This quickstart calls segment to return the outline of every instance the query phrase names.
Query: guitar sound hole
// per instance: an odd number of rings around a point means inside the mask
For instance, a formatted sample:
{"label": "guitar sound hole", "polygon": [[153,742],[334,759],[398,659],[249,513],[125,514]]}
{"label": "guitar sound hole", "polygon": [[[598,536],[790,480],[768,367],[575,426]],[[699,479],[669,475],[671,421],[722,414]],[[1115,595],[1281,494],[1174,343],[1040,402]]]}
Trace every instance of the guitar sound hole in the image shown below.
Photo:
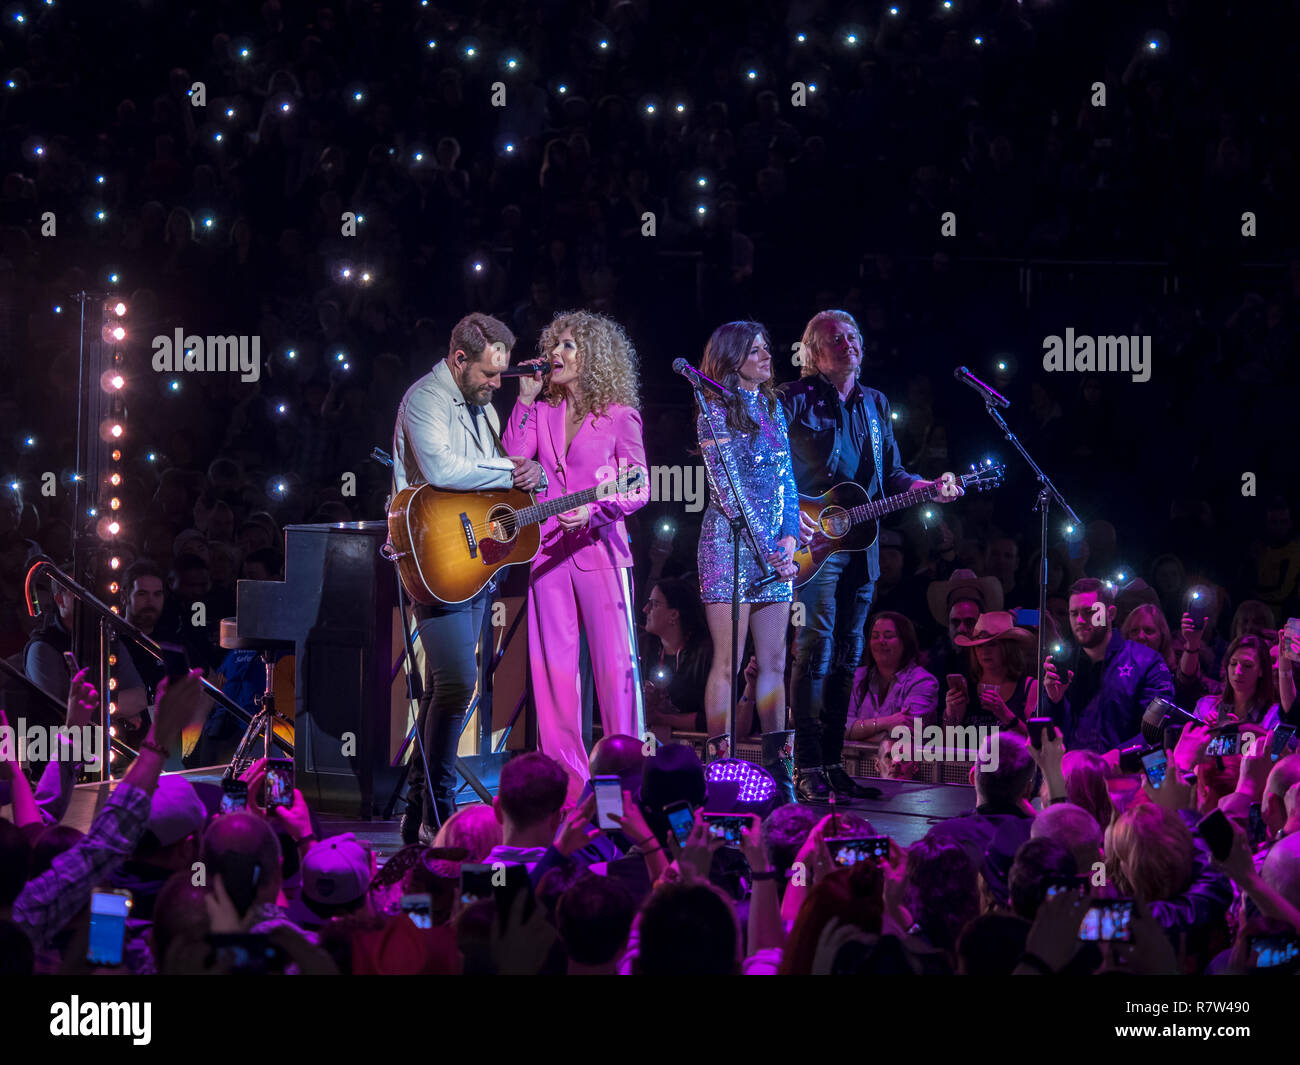
{"label": "guitar sound hole", "polygon": [[499,542],[509,542],[515,539],[518,531],[516,514],[514,510],[505,506],[498,506],[489,511],[488,518],[488,534],[490,538]]}
{"label": "guitar sound hole", "polygon": [[819,524],[823,534],[830,538],[835,539],[843,537],[851,530],[852,523],[846,510],[838,507],[827,507],[821,512]]}

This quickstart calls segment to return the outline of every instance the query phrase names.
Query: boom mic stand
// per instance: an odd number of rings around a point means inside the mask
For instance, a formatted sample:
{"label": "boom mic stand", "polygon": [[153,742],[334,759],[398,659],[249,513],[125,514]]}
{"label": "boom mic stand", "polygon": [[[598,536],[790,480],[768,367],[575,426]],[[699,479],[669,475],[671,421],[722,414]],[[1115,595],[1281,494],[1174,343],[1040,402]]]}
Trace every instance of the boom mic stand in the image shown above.
{"label": "boom mic stand", "polygon": [[1048,570],[1048,536],[1050,507],[1054,500],[1058,503],[1076,528],[1081,526],[1081,521],[1050,479],[1011,430],[994,402],[986,397],[985,406],[987,413],[1002,431],[1005,438],[1022,456],[1034,472],[1040,484],[1034,508],[1040,514],[1040,564],[1038,576],[1038,601],[1039,615],[1036,672],[1038,701],[1035,710],[1036,716],[1044,716],[1045,692],[1043,680]]}

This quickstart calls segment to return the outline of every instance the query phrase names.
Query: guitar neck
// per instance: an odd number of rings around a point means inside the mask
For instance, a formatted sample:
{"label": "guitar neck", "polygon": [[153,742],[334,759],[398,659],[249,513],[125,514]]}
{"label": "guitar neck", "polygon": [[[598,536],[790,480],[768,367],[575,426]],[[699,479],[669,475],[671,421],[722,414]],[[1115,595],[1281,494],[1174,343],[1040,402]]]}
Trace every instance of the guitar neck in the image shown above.
{"label": "guitar neck", "polygon": [[608,486],[602,485],[566,495],[522,508],[515,513],[520,527],[541,523],[549,518],[595,501]]}
{"label": "guitar neck", "polygon": [[[850,508],[848,512],[852,521],[856,523],[867,520],[876,520],[888,514],[914,505],[918,503],[933,501],[941,496],[941,485],[937,482],[920,491],[909,491]],[[957,483],[965,487],[967,477],[957,478]]]}

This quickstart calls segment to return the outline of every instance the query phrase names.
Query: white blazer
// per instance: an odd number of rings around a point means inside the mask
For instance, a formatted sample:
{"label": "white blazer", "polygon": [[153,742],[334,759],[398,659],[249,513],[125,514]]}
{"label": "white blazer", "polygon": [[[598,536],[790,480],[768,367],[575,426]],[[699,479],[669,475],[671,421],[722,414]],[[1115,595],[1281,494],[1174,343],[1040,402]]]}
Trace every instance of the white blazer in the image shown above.
{"label": "white blazer", "polygon": [[[393,492],[426,482],[441,488],[468,491],[511,487],[513,464],[490,444],[485,448],[475,430],[474,419],[445,359],[409,388],[398,407],[393,446]],[[490,425],[499,434],[499,417],[490,402],[483,408]]]}

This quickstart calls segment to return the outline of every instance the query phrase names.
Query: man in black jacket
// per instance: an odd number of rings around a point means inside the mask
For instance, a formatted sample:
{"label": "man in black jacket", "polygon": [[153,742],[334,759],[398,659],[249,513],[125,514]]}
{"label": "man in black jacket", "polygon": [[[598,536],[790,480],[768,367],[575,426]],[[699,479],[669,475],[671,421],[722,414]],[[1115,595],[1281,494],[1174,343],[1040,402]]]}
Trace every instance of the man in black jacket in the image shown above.
{"label": "man in black jacket", "polygon": [[[780,388],[789,427],[795,478],[801,495],[819,495],[840,482],[855,481],[873,497],[925,489],[930,483],[903,469],[887,401],[883,394],[858,383],[862,346],[860,328],[848,312],[833,310],[817,313],[806,327],[797,355],[803,377]],[[795,723],[795,794],[800,801],[824,801],[832,791],[847,798],[861,793],[842,766],[841,755],[852,679],[863,653],[863,629],[880,569],[877,544],[863,552],[843,552],[829,557],[817,575],[799,590],[793,614],[797,635],[790,698]],[[801,533],[808,537],[816,528],[801,514]]]}

